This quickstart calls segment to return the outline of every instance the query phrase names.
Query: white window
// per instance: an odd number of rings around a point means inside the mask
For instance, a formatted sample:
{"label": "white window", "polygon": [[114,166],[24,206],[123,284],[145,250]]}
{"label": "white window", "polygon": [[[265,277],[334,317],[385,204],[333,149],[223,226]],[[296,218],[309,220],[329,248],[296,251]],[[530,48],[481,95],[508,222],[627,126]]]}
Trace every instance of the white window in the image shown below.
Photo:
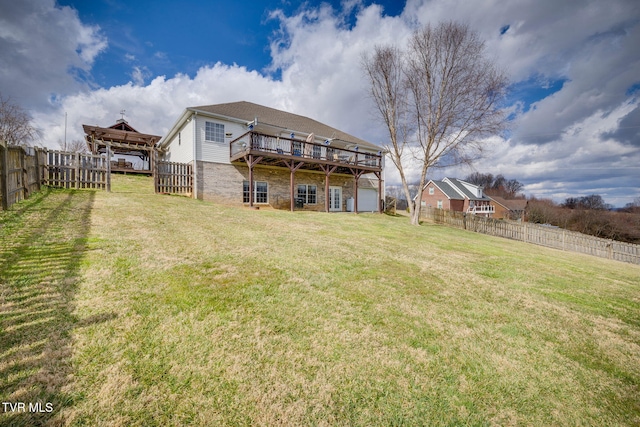
{"label": "white window", "polygon": [[225,134],[224,130],[224,126],[225,125],[206,121],[205,124],[205,141],[212,142],[224,143],[224,136]]}
{"label": "white window", "polygon": [[442,200],[438,200],[437,203],[437,207],[438,209],[442,209],[443,208],[443,204]]}
{"label": "white window", "polygon": [[318,186],[314,185],[301,184],[297,186],[297,197],[303,200],[305,204],[317,204],[317,187]]}
{"label": "white window", "polygon": [[[261,203],[265,204],[268,203],[268,182],[254,181],[254,203]],[[243,203],[249,203],[250,198],[250,194],[249,187],[250,189],[249,181],[243,181]]]}
{"label": "white window", "polygon": [[429,187],[429,195],[433,195],[434,193],[434,189],[433,187]]}

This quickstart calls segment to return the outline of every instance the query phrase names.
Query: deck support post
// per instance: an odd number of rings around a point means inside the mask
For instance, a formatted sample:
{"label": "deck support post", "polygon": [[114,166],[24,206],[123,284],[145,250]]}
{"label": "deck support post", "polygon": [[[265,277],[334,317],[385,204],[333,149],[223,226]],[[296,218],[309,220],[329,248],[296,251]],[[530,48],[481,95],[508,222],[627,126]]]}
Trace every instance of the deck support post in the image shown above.
{"label": "deck support post", "polygon": [[378,211],[379,213],[383,213],[382,192],[382,179],[381,172],[374,172],[375,175],[378,179]]}
{"label": "deck support post", "polygon": [[358,212],[358,191],[359,177],[357,174],[355,177],[355,183],[354,188],[355,186],[354,199],[354,213],[357,214]]}
{"label": "deck support post", "polygon": [[354,213],[357,214],[358,212],[358,191],[359,181],[360,177],[364,174],[365,171],[357,169],[351,168],[350,169],[351,171],[354,176],[355,180],[354,185],[355,192],[354,197]]}
{"label": "deck support post", "polygon": [[252,153],[247,155],[249,156],[245,156],[245,160],[249,168],[249,207],[253,209],[254,207],[254,192],[255,194],[254,184],[253,169],[255,165],[260,162],[264,158],[261,156],[254,158]]}
{"label": "deck support post", "polygon": [[295,163],[297,162],[294,160],[290,161],[292,162],[284,161],[285,165],[289,168],[290,172],[290,210],[292,213],[295,209],[295,199],[294,195],[295,177],[295,173],[305,162],[301,162]]}
{"label": "deck support post", "polygon": [[320,165],[321,170],[325,173],[325,212],[330,212],[330,193],[329,195],[330,189],[330,176],[337,168],[337,166],[325,165]]}

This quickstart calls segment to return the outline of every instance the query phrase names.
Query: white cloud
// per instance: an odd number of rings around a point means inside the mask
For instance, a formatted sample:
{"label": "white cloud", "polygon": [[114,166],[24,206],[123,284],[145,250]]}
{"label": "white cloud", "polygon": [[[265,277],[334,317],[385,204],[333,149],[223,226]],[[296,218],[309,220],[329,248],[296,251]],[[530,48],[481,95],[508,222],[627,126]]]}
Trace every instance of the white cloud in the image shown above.
{"label": "white cloud", "polygon": [[141,66],[134,66],[131,75],[133,82],[136,86],[140,86],[144,85],[146,79],[151,77],[151,73],[147,67]]}
{"label": "white cloud", "polygon": [[46,108],[51,98],[56,98],[90,88],[85,81],[97,55],[106,48],[107,44],[98,27],[83,25],[73,8],[57,6],[54,0],[25,0],[17,2],[0,2],[0,55],[3,65],[0,66],[0,89],[4,95],[9,97],[27,108]]}
{"label": "white cloud", "polygon": [[[281,32],[271,45],[272,63],[268,69],[281,71],[281,81],[237,65],[216,64],[202,67],[193,78],[182,74],[152,78],[143,64],[134,64],[131,84],[91,90],[88,85],[74,78],[71,68],[87,74],[94,59],[108,44],[98,28],[82,24],[73,9],[57,7],[53,0],[0,5],[0,53],[15,65],[10,68],[0,68],[0,81],[3,92],[11,86],[14,94],[24,94],[27,104],[40,105],[52,94],[59,94],[60,104],[55,111],[39,110],[35,116],[52,146],[63,136],[64,111],[69,113],[69,134],[81,139],[83,123],[109,125],[117,119],[119,110],[126,109],[129,122],[142,132],[164,134],[186,106],[246,100],[306,115],[378,144],[386,141],[386,132],[373,117],[370,101],[366,97],[366,83],[360,71],[360,54],[380,43],[402,44],[415,25],[452,19],[469,23],[486,41],[488,53],[507,69],[515,82],[536,79],[544,81],[566,80],[561,90],[535,103],[527,112],[524,100],[510,108],[518,117],[510,139],[492,138],[493,153],[475,165],[478,171],[499,174],[525,182],[527,192],[540,196],[582,195],[598,190],[608,203],[623,204],[639,196],[640,141],[616,140],[620,123],[633,128],[633,117],[638,117],[638,102],[627,91],[640,77],[640,20],[633,1],[581,2],[534,1],[508,2],[485,0],[471,4],[462,0],[409,0],[401,17],[383,17],[380,5],[363,6],[358,1],[347,1],[344,12],[336,12],[327,5],[303,9],[291,17],[276,10],[271,17],[280,21]],[[345,14],[357,9],[357,22],[351,27],[345,25]],[[393,179],[394,173],[390,161],[387,177]],[[450,172],[462,175],[470,170],[455,170]],[[510,28],[501,36],[500,29],[508,24]],[[438,170],[434,174],[450,173]]]}

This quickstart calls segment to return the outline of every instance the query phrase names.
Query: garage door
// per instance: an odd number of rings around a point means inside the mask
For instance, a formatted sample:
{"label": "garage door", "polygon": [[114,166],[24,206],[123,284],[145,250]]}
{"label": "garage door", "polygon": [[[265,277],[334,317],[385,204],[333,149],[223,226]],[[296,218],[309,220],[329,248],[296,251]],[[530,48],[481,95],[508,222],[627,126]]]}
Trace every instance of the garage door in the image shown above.
{"label": "garage door", "polygon": [[378,193],[376,189],[366,188],[358,188],[358,212],[378,212]]}

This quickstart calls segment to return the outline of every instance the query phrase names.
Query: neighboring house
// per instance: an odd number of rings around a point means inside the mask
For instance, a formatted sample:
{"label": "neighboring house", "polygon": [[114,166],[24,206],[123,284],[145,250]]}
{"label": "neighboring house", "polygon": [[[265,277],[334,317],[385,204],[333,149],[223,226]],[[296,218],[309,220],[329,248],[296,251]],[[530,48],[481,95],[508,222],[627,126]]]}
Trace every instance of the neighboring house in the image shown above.
{"label": "neighboring house", "polygon": [[381,211],[383,196],[383,157],[380,147],[309,118],[245,101],[187,108],[159,144],[160,160],[194,164],[194,197],[227,204],[322,211]]}
{"label": "neighboring house", "polygon": [[445,178],[441,181],[431,180],[425,185],[422,195],[422,206],[468,213],[490,217],[494,212],[494,207],[490,204],[490,200],[483,192],[482,187],[474,185],[464,181],[453,178]]}
{"label": "neighboring house", "polygon": [[489,196],[491,200],[491,204],[494,208],[495,212],[492,218],[502,219],[523,220],[527,204],[527,199],[507,199],[497,196]]}

